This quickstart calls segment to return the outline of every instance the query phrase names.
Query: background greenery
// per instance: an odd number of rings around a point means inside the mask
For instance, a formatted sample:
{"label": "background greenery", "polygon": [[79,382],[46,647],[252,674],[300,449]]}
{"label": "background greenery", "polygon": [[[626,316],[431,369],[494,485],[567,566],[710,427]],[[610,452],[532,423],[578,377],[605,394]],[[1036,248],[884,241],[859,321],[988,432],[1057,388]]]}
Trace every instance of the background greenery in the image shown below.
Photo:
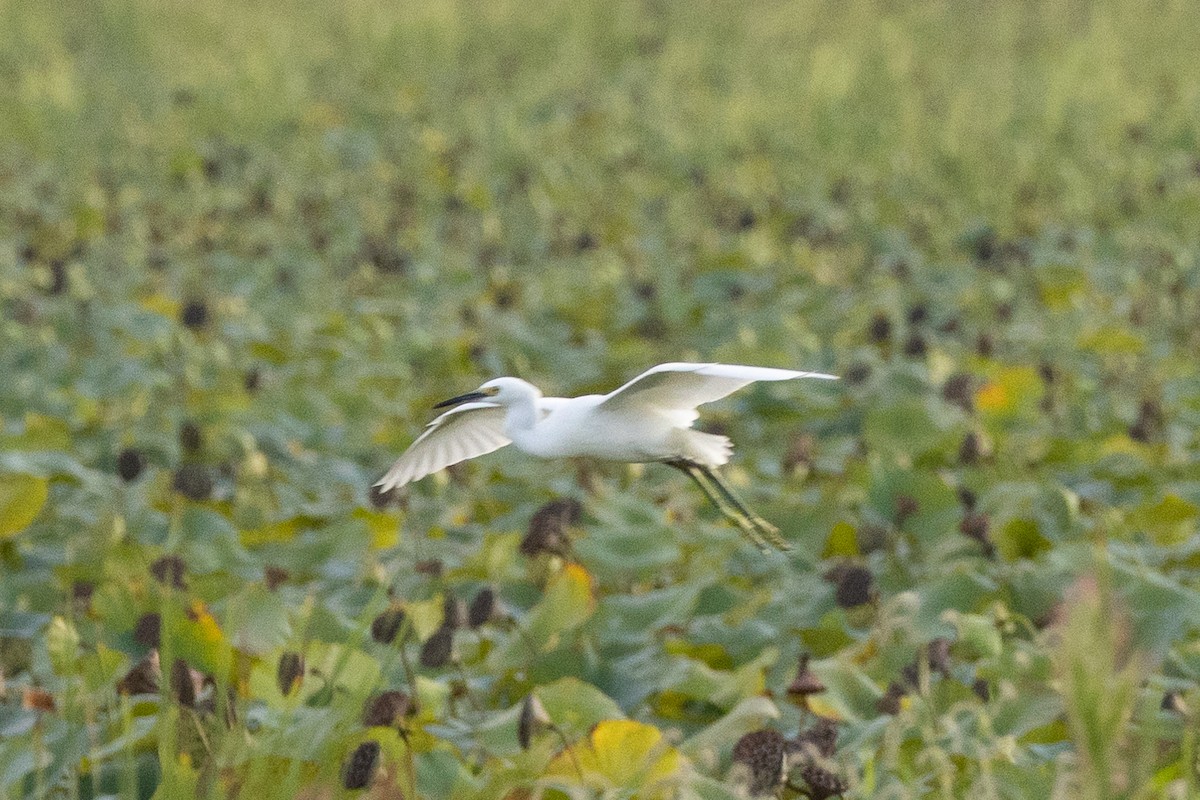
{"label": "background greenery", "polygon": [[[787,798],[844,779],[848,797],[1143,798],[1197,796],[1195,707],[1200,707],[1200,467],[1200,6],[1186,2],[590,2],[254,3],[127,0],[61,4],[6,0],[0,17],[0,797],[80,797],[734,797],[756,781]],[[693,359],[836,370],[840,384],[755,387],[714,408],[706,419],[740,444],[729,476],[796,546],[789,556],[757,554],[669,469],[546,465],[502,452],[423,482],[396,499],[370,498],[368,488],[431,415],[429,405],[497,374],[519,374],[556,393],[607,390],[655,362]],[[774,789],[769,734],[744,742],[732,769],[733,747],[747,731],[807,732],[820,716],[838,721],[837,752]],[[802,652],[825,693],[788,694]],[[582,501],[582,518],[545,510],[562,496]],[[475,627],[452,624],[489,587],[500,602],[476,601]],[[571,546],[532,552],[567,531]]]}

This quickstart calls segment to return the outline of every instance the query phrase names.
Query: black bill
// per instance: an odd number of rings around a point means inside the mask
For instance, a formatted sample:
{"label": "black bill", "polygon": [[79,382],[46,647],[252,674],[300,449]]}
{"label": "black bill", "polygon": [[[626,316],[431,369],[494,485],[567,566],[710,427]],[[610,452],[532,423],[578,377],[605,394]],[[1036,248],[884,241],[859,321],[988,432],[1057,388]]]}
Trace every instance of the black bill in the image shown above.
{"label": "black bill", "polygon": [[490,396],[480,391],[474,391],[451,398],[438,403],[432,407],[438,409],[460,404],[466,402],[486,399]]}

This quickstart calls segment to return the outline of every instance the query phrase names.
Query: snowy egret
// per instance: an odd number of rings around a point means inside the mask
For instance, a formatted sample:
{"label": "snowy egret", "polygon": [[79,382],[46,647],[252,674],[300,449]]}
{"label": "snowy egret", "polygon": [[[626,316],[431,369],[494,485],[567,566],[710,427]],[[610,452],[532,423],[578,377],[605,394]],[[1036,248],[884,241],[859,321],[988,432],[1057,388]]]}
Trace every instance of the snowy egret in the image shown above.
{"label": "snowy egret", "polygon": [[824,373],[725,364],[667,363],[653,367],[609,394],[567,398],[545,397],[533,384],[510,376],[487,381],[476,390],[436,404],[435,408],[455,407],[434,419],[375,486],[386,492],[454,464],[495,451],[510,443],[526,453],[542,458],[585,457],[622,462],[660,462],[686,473],[712,502],[751,541],[765,551],[767,542],[782,550],[791,549],[775,527],[747,508],[714,469],[728,462],[732,447],[729,438],[692,429],[699,405],[718,400],[751,383],[806,378],[837,379]]}

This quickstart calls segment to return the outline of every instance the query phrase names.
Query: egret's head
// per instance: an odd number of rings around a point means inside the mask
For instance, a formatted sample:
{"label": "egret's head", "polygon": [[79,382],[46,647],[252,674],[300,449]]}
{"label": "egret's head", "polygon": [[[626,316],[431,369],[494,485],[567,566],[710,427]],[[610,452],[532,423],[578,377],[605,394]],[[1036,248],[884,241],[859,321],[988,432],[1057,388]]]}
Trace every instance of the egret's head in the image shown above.
{"label": "egret's head", "polygon": [[433,408],[441,408],[471,401],[486,401],[501,405],[508,405],[529,398],[537,398],[542,395],[537,388],[523,380],[511,377],[502,377],[490,380],[481,385],[478,390],[454,397],[437,404]]}

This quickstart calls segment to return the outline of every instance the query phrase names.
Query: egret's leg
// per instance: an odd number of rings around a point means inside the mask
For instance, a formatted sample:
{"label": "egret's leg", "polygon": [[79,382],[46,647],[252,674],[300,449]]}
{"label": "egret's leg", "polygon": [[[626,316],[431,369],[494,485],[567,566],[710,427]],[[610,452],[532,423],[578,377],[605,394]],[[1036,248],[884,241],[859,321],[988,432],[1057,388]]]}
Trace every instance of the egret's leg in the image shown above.
{"label": "egret's leg", "polygon": [[734,506],[747,519],[754,525],[760,535],[780,550],[791,550],[791,545],[781,537],[778,528],[771,524],[748,508],[744,502],[720,476],[716,471],[709,467],[700,466],[696,468],[718,489],[728,502]]}
{"label": "egret's leg", "polygon": [[769,550],[767,543],[756,528],[753,522],[738,510],[727,502],[722,492],[708,480],[697,464],[686,460],[674,460],[663,462],[685,473],[701,490],[712,504],[728,519],[736,525],[741,533],[761,550],[765,552]]}

